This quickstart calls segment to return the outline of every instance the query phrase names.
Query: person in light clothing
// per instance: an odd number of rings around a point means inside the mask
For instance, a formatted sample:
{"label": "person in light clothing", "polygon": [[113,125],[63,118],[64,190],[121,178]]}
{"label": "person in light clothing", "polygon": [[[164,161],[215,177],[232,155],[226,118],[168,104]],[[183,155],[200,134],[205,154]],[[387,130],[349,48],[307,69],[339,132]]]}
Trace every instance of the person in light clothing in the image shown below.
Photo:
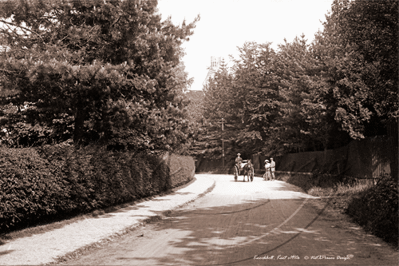
{"label": "person in light clothing", "polygon": [[273,158],[270,158],[270,168],[271,176],[272,180],[275,180],[275,162]]}
{"label": "person in light clothing", "polygon": [[271,174],[270,169],[271,165],[269,161],[270,160],[265,160],[265,169],[264,180],[270,180],[271,178]]}

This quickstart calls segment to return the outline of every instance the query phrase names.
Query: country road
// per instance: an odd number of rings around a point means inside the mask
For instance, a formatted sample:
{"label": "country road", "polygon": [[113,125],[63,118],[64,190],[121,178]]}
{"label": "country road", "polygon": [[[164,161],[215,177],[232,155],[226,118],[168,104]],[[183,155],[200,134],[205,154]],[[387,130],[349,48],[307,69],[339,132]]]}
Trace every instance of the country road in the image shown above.
{"label": "country road", "polygon": [[331,216],[314,207],[314,202],[318,200],[308,195],[296,187],[281,181],[264,181],[260,178],[255,178],[254,182],[242,182],[241,175],[238,182],[234,182],[231,175],[212,175],[217,184],[211,192],[191,203],[171,213],[168,217],[140,228],[99,249],[93,250],[77,259],[68,261],[64,264],[75,265],[231,265],[333,265],[398,265],[398,253],[380,240],[363,232],[360,228],[340,216]]}

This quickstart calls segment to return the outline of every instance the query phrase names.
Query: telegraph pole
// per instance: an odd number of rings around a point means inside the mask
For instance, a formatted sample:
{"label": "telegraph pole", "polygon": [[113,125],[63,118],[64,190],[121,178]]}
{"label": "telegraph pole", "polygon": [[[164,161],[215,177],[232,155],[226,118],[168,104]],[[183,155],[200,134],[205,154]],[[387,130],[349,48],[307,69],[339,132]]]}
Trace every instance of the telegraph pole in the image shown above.
{"label": "telegraph pole", "polygon": [[224,137],[223,139],[224,135],[223,133],[224,131],[224,118],[222,118],[222,161],[223,169],[224,169],[225,163],[225,159],[224,144]]}

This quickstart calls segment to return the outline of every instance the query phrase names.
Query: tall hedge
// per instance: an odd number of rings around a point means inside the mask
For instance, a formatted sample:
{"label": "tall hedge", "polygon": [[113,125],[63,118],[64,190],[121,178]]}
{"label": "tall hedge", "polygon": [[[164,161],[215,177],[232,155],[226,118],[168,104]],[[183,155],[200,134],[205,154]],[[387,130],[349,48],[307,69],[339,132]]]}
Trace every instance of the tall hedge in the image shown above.
{"label": "tall hedge", "polygon": [[399,226],[398,207],[399,203],[398,182],[389,177],[379,180],[377,185],[373,186],[366,190],[359,193],[352,198],[348,205],[347,213],[352,216],[356,222],[365,227],[365,229],[388,242],[398,246]]}
{"label": "tall hedge", "polygon": [[[172,182],[168,162],[164,157],[145,154],[136,154],[132,152],[112,152],[100,147],[93,146],[77,149],[67,145],[57,145],[38,148],[10,149],[0,148],[0,231],[8,231],[14,228],[29,226],[49,218],[54,218],[88,212],[99,208],[103,208],[114,205],[157,194],[171,188],[175,182]],[[191,180],[192,176],[186,175],[186,181]],[[184,178],[180,177],[178,183],[184,182]]]}

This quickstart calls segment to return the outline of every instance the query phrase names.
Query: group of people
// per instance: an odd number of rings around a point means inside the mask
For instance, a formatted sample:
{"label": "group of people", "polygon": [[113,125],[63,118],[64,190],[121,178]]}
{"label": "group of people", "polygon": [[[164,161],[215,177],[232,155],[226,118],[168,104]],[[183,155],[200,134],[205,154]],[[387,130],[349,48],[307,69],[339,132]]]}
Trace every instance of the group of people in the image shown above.
{"label": "group of people", "polygon": [[[263,179],[266,180],[275,180],[275,162],[273,158],[270,158],[270,162],[267,158],[265,161],[265,174],[263,175]],[[238,153],[237,156],[237,158],[235,160],[236,165],[237,165],[240,171],[241,168],[241,164],[243,160],[240,156],[242,154]]]}
{"label": "group of people", "polygon": [[263,175],[263,179],[266,180],[275,180],[275,162],[273,158],[270,158],[270,162],[267,158],[265,161],[265,174]]}

